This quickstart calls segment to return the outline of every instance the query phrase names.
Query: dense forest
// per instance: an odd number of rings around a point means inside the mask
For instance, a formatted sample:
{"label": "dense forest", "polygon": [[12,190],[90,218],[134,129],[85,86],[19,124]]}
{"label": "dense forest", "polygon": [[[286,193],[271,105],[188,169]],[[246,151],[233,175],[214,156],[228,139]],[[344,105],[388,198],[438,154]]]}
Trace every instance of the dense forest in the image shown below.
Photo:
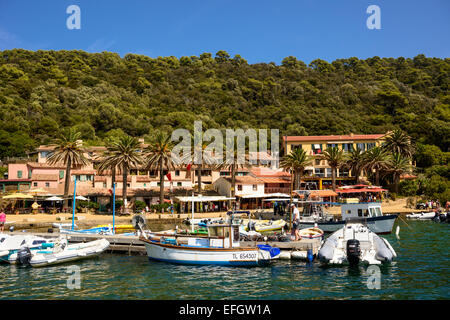
{"label": "dense forest", "polygon": [[82,133],[82,138],[89,144],[102,144],[107,137],[123,133],[151,140],[158,131],[169,132],[176,127],[192,128],[194,120],[203,120],[203,128],[278,128],[281,135],[311,135],[361,133],[384,133],[397,127],[409,134],[417,147],[418,162],[424,168],[440,166],[438,175],[448,178],[448,153],[450,146],[450,98],[449,91],[450,59],[428,58],[422,55],[411,58],[385,58],[375,57],[362,60],[355,57],[335,60],[331,63],[318,59],[307,65],[294,57],[285,57],[279,66],[275,62],[250,64],[240,55],[232,57],[225,51],[178,58],[172,56],[153,58],[141,55],[128,54],[122,58],[116,53],[88,53],[81,51],[31,51],[17,49],[0,51],[0,159],[13,156],[22,156],[40,144],[48,143],[72,126]]}

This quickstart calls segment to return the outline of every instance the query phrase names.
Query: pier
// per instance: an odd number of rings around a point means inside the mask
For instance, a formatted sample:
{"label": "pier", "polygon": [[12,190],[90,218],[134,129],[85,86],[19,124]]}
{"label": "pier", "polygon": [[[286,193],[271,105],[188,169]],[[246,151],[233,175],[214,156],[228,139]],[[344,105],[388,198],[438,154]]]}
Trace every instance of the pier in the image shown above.
{"label": "pier", "polygon": [[[145,247],[143,242],[141,242],[137,236],[123,236],[119,234],[113,235],[83,234],[66,234],[69,243],[87,242],[99,239],[105,239],[110,242],[110,246],[106,252],[131,255],[145,255],[146,253]],[[310,248],[315,256],[317,254],[321,243],[320,239],[302,239],[299,241],[281,242],[271,241],[264,242],[248,241],[241,241],[241,246],[255,247],[261,244],[268,244],[274,247],[280,248],[282,252],[291,252],[298,251],[305,252]],[[47,238],[58,238],[61,234],[57,232],[53,233],[33,232],[25,232],[14,231],[7,234],[16,235],[30,234]]]}

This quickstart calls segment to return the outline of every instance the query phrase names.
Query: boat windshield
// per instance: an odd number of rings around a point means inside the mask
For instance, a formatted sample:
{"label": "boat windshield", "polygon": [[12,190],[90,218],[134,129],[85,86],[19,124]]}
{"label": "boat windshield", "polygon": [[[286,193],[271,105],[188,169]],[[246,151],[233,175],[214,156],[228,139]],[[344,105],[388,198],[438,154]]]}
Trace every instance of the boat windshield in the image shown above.
{"label": "boat windshield", "polygon": [[372,217],[382,216],[382,215],[381,211],[379,207],[374,207],[376,208],[370,208],[370,212]]}
{"label": "boat windshield", "polygon": [[212,226],[208,228],[209,230],[209,236],[214,237],[225,237],[225,238],[229,237],[230,233],[229,227],[223,226]]}
{"label": "boat windshield", "polygon": [[323,216],[323,211],[321,206],[316,204],[311,204],[311,203],[309,204],[305,204],[303,208],[302,215],[303,216],[308,217],[313,215],[322,216]]}

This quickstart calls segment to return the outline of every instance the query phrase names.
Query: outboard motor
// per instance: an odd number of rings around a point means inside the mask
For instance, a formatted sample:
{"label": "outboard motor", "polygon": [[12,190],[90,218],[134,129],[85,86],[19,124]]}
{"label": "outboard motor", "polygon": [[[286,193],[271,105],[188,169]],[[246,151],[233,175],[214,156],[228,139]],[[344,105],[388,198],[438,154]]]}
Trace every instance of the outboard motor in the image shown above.
{"label": "outboard motor", "polygon": [[28,247],[24,247],[24,248],[19,249],[17,253],[17,259],[21,265],[29,265],[32,255],[30,250]]}
{"label": "outboard motor", "polygon": [[346,250],[347,255],[347,259],[350,265],[356,265],[359,263],[361,251],[360,248],[360,244],[359,240],[355,239],[351,239],[347,241]]}

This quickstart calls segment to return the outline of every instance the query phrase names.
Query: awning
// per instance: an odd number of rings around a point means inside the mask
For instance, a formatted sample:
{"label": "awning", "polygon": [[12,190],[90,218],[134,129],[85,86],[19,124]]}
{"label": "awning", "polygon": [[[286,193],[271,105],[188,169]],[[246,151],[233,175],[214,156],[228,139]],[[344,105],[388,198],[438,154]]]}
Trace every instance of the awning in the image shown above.
{"label": "awning", "polygon": [[335,192],[340,193],[359,193],[376,192],[383,192],[388,191],[387,189],[377,188],[359,188],[357,189],[348,189],[338,190]]}
{"label": "awning", "polygon": [[[338,195],[338,193],[337,193],[332,190],[309,190],[310,194],[310,197],[333,197]],[[296,193],[301,197],[304,197],[304,192],[293,191]]]}
{"label": "awning", "polygon": [[33,199],[33,196],[19,193],[15,193],[15,194],[8,195],[3,197],[3,199]]}
{"label": "awning", "polygon": [[220,201],[235,200],[235,197],[215,196],[187,196],[183,197],[175,197],[174,199],[179,201],[180,202],[201,202]]}
{"label": "awning", "polygon": [[287,194],[281,193],[271,193],[269,194],[257,194],[251,195],[253,194],[238,196],[238,197],[246,199],[249,198],[258,198],[275,197],[284,197],[288,198],[291,197]]}

